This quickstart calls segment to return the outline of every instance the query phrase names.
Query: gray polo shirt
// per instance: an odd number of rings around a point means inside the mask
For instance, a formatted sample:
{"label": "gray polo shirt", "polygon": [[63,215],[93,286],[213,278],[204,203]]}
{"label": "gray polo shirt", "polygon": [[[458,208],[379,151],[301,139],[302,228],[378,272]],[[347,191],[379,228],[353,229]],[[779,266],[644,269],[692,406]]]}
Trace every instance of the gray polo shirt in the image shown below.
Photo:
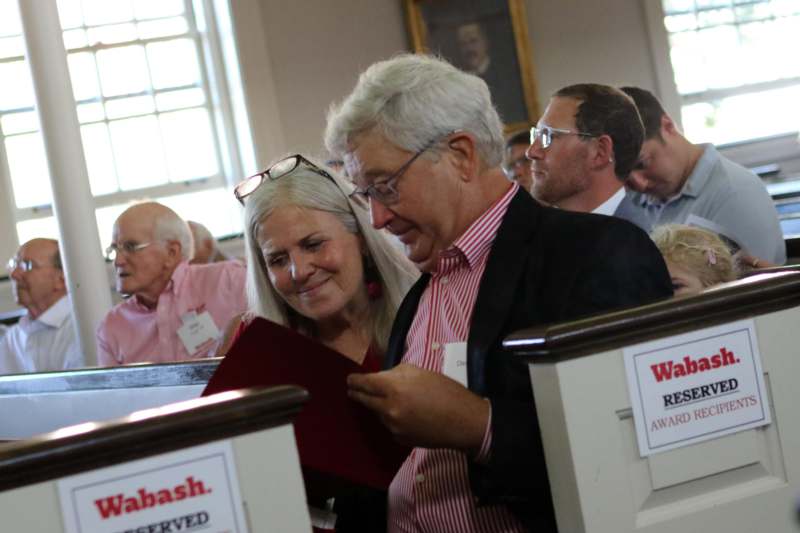
{"label": "gray polo shirt", "polygon": [[[664,202],[644,194],[628,191],[617,215],[627,219],[649,232],[657,225],[672,223],[691,224],[716,230],[734,241],[748,254],[779,264],[784,264],[786,260],[786,249],[775,206],[761,179],[751,171],[724,157],[711,145],[704,145],[704,152],[680,192]],[[704,225],[703,220],[712,222]]]}

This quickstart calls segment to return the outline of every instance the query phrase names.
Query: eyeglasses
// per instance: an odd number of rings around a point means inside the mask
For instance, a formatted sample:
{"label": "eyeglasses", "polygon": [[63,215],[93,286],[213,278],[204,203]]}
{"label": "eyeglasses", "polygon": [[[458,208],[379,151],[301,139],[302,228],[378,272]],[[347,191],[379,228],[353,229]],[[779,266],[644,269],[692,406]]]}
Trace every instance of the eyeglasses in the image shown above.
{"label": "eyeglasses", "polygon": [[[28,272],[37,268],[42,268],[43,266],[36,264],[33,260],[29,259],[21,259],[17,257],[13,257],[6,263],[6,268],[9,274],[13,273],[15,270],[19,269],[24,272]],[[51,266],[49,265],[43,265],[46,266]]]}
{"label": "eyeglasses", "polygon": [[133,241],[127,241],[120,244],[113,243],[105,249],[105,257],[110,261],[114,261],[119,253],[122,253],[127,256],[135,253],[153,244],[155,242],[137,243]]}
{"label": "eyeglasses", "polygon": [[518,167],[529,167],[531,162],[526,155],[523,155],[518,158],[512,161],[507,162],[503,169],[508,178],[513,178],[515,172]]}
{"label": "eyeglasses", "polygon": [[530,144],[533,145],[541,136],[541,143],[542,149],[547,149],[551,144],[553,139],[558,137],[560,135],[575,135],[585,137],[598,137],[597,135],[581,132],[577,132],[566,129],[553,128],[549,126],[535,127],[536,126],[530,128]]}
{"label": "eyeglasses", "polygon": [[366,202],[371,198],[385,205],[390,205],[397,202],[399,194],[396,188],[396,183],[399,179],[420,155],[435,145],[441,138],[441,137],[432,140],[425,145],[417,152],[404,164],[396,171],[387,178],[369,185],[364,189],[356,188],[350,195],[359,197]]}
{"label": "eyeglasses", "polygon": [[289,174],[301,165],[304,165],[316,173],[333,181],[333,177],[326,171],[299,154],[295,154],[277,162],[265,170],[244,180],[234,188],[234,195],[241,204],[244,205],[244,199],[255,191],[264,182],[265,178],[272,180],[277,180]]}

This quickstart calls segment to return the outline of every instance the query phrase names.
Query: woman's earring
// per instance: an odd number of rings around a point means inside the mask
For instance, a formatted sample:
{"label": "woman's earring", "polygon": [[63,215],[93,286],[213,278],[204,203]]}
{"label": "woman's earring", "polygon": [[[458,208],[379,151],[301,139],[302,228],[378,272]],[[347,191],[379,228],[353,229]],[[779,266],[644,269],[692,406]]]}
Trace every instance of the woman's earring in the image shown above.
{"label": "woman's earring", "polygon": [[383,293],[382,286],[380,282],[380,275],[373,260],[369,254],[365,254],[364,259],[364,278],[367,290],[367,293],[370,300],[376,300],[382,297]]}

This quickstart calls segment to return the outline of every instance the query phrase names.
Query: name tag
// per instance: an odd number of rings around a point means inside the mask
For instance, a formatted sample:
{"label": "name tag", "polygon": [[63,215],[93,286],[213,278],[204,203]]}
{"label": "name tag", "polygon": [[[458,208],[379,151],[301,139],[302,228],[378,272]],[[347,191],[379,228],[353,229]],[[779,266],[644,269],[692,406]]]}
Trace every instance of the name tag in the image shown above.
{"label": "name tag", "polygon": [[445,344],[444,349],[444,355],[442,373],[448,377],[458,382],[467,387],[467,342],[459,342]]}
{"label": "name tag", "polygon": [[184,346],[187,352],[191,356],[197,356],[201,351],[210,349],[216,341],[220,335],[220,331],[217,327],[208,311],[203,312],[199,314],[193,311],[181,316],[183,324],[177,331],[178,335]]}

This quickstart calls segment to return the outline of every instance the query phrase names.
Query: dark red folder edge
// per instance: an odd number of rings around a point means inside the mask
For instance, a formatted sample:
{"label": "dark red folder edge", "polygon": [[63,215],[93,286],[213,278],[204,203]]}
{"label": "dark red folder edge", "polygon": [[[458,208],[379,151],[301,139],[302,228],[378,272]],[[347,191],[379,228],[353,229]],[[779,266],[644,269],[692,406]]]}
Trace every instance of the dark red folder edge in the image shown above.
{"label": "dark red folder edge", "polygon": [[311,399],[294,422],[295,435],[307,489],[318,497],[324,494],[334,495],[339,486],[362,485],[377,489],[386,489],[410,450],[396,443],[391,435],[374,414],[347,397],[346,377],[350,374],[365,371],[362,367],[340,354],[290,329],[261,318],[256,318],[234,343],[203,391],[203,396],[240,388],[292,384],[308,389]]}

